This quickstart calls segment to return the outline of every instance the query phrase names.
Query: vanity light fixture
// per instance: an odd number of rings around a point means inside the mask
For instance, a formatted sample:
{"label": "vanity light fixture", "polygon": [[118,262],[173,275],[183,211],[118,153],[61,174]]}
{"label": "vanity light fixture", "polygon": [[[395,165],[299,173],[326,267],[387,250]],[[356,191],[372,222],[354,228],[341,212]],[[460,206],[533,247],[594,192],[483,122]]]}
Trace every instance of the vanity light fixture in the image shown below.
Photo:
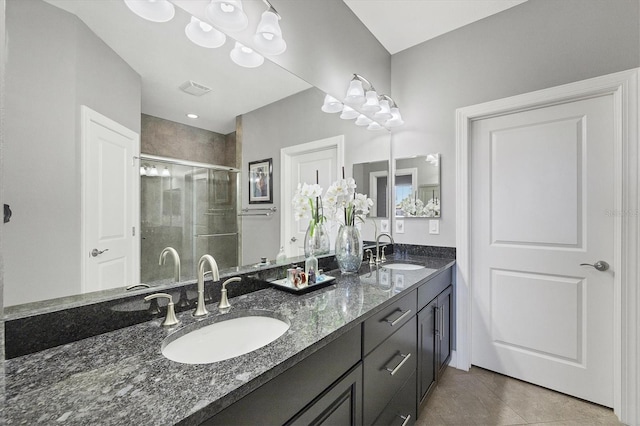
{"label": "vanity light fixture", "polygon": [[374,122],[368,117],[363,114],[360,114],[356,120],[355,123],[357,126],[367,126]]}
{"label": "vanity light fixture", "polygon": [[190,41],[199,46],[207,48],[217,48],[223,45],[226,41],[226,35],[207,23],[197,18],[192,16],[189,24],[185,28],[185,32]]}
{"label": "vanity light fixture", "polygon": [[256,52],[252,49],[236,41],[234,49],[230,52],[230,56],[234,63],[247,68],[253,68],[258,67],[264,63],[264,57]]}
{"label": "vanity light fixture", "polygon": [[374,131],[378,130],[382,130],[384,127],[377,122],[376,121],[372,121],[367,127],[367,130],[371,130]]}
{"label": "vanity light fixture", "polygon": [[342,112],[343,108],[343,104],[331,95],[327,94],[324,99],[324,102],[321,108],[322,111],[328,113],[335,113]]}
{"label": "vanity light fixture", "polygon": [[154,177],[160,176],[157,169],[155,165],[153,166],[152,166],[150,170],[147,171],[147,176]]}
{"label": "vanity light fixture", "polygon": [[262,14],[261,19],[257,27],[253,40],[257,48],[263,53],[269,55],[278,55],[282,53],[286,50],[287,46],[282,36],[282,32],[279,24],[280,16],[270,3],[266,0],[262,0],[269,8]]}
{"label": "vanity light fixture", "polygon": [[224,31],[238,32],[244,30],[248,25],[248,18],[243,9],[242,2],[241,0],[212,0],[210,4],[206,7],[206,16],[214,25]]}
{"label": "vanity light fixture", "polygon": [[162,177],[171,177],[171,174],[167,166],[166,165],[162,172]]}
{"label": "vanity light fixture", "polygon": [[167,0],[124,0],[125,3],[130,10],[144,19],[154,22],[166,22],[171,20],[175,14],[175,6]]}
{"label": "vanity light fixture", "polygon": [[191,119],[195,119],[199,118],[199,115],[198,115],[194,113],[187,113],[186,116],[187,117]]}
{"label": "vanity light fixture", "polygon": [[147,167],[145,166],[141,166],[140,169],[140,176],[147,176]]}
{"label": "vanity light fixture", "polygon": [[385,121],[392,118],[392,115],[390,111],[390,106],[389,101],[385,98],[380,101],[380,110],[374,114],[374,119],[377,120],[381,121]]}

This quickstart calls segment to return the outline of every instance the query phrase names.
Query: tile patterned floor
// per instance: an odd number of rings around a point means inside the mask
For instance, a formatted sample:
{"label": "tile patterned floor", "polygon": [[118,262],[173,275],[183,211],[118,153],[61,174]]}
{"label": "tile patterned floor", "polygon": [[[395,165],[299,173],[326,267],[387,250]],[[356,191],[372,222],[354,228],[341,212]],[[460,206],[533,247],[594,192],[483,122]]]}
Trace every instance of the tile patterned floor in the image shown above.
{"label": "tile patterned floor", "polygon": [[549,425],[555,426],[620,425],[612,410],[537,386],[473,366],[468,373],[449,367],[419,417],[416,426],[465,425]]}

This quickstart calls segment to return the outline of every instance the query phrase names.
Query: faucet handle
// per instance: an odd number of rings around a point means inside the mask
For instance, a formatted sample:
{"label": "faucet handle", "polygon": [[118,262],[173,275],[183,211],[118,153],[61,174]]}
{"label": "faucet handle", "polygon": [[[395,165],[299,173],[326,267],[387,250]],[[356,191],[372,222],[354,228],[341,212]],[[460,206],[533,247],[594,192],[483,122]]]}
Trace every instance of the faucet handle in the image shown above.
{"label": "faucet handle", "polygon": [[386,245],[384,246],[382,246],[382,252],[380,260],[381,262],[385,262],[386,260],[385,253]]}
{"label": "faucet handle", "polygon": [[158,293],[149,295],[144,298],[145,301],[149,301],[153,299],[162,298],[168,298],[167,310],[167,314],[165,319],[162,325],[165,327],[170,327],[179,324],[179,320],[176,317],[175,313],[173,300],[171,295],[166,293]]}
{"label": "faucet handle", "polygon": [[218,306],[220,310],[221,309],[226,309],[231,307],[231,306],[228,300],[227,293],[226,285],[232,282],[240,282],[242,278],[238,277],[232,277],[234,278],[230,278],[223,282],[222,287],[221,294],[221,298]]}
{"label": "faucet handle", "polygon": [[375,262],[373,254],[371,249],[366,249],[366,253],[367,253],[369,257],[368,256],[368,261],[369,265],[375,265]]}

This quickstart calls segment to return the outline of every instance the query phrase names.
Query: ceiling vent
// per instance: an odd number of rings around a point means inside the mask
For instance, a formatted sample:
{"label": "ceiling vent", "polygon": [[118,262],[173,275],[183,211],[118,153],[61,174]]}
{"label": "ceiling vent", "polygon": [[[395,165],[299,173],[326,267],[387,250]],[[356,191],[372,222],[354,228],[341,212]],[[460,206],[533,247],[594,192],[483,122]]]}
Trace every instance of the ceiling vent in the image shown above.
{"label": "ceiling vent", "polygon": [[197,83],[193,81],[187,81],[178,87],[186,93],[196,96],[201,96],[211,91],[211,88],[205,86],[201,84]]}

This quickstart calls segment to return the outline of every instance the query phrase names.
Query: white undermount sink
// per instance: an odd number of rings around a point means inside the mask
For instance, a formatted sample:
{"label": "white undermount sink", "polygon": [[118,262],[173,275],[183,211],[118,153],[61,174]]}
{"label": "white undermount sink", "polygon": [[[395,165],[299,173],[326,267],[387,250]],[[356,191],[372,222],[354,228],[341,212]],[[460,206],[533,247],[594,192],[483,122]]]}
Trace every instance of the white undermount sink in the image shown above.
{"label": "white undermount sink", "polygon": [[383,264],[382,267],[386,269],[403,270],[414,270],[423,269],[426,267],[419,265],[415,264],[403,263],[391,263],[389,264]]}
{"label": "white undermount sink", "polygon": [[210,324],[196,329],[178,337],[168,336],[162,346],[162,354],[170,360],[187,364],[208,364],[236,357],[256,350],[270,343],[280,337],[289,329],[290,325],[282,320],[268,316],[254,315],[247,315]]}

